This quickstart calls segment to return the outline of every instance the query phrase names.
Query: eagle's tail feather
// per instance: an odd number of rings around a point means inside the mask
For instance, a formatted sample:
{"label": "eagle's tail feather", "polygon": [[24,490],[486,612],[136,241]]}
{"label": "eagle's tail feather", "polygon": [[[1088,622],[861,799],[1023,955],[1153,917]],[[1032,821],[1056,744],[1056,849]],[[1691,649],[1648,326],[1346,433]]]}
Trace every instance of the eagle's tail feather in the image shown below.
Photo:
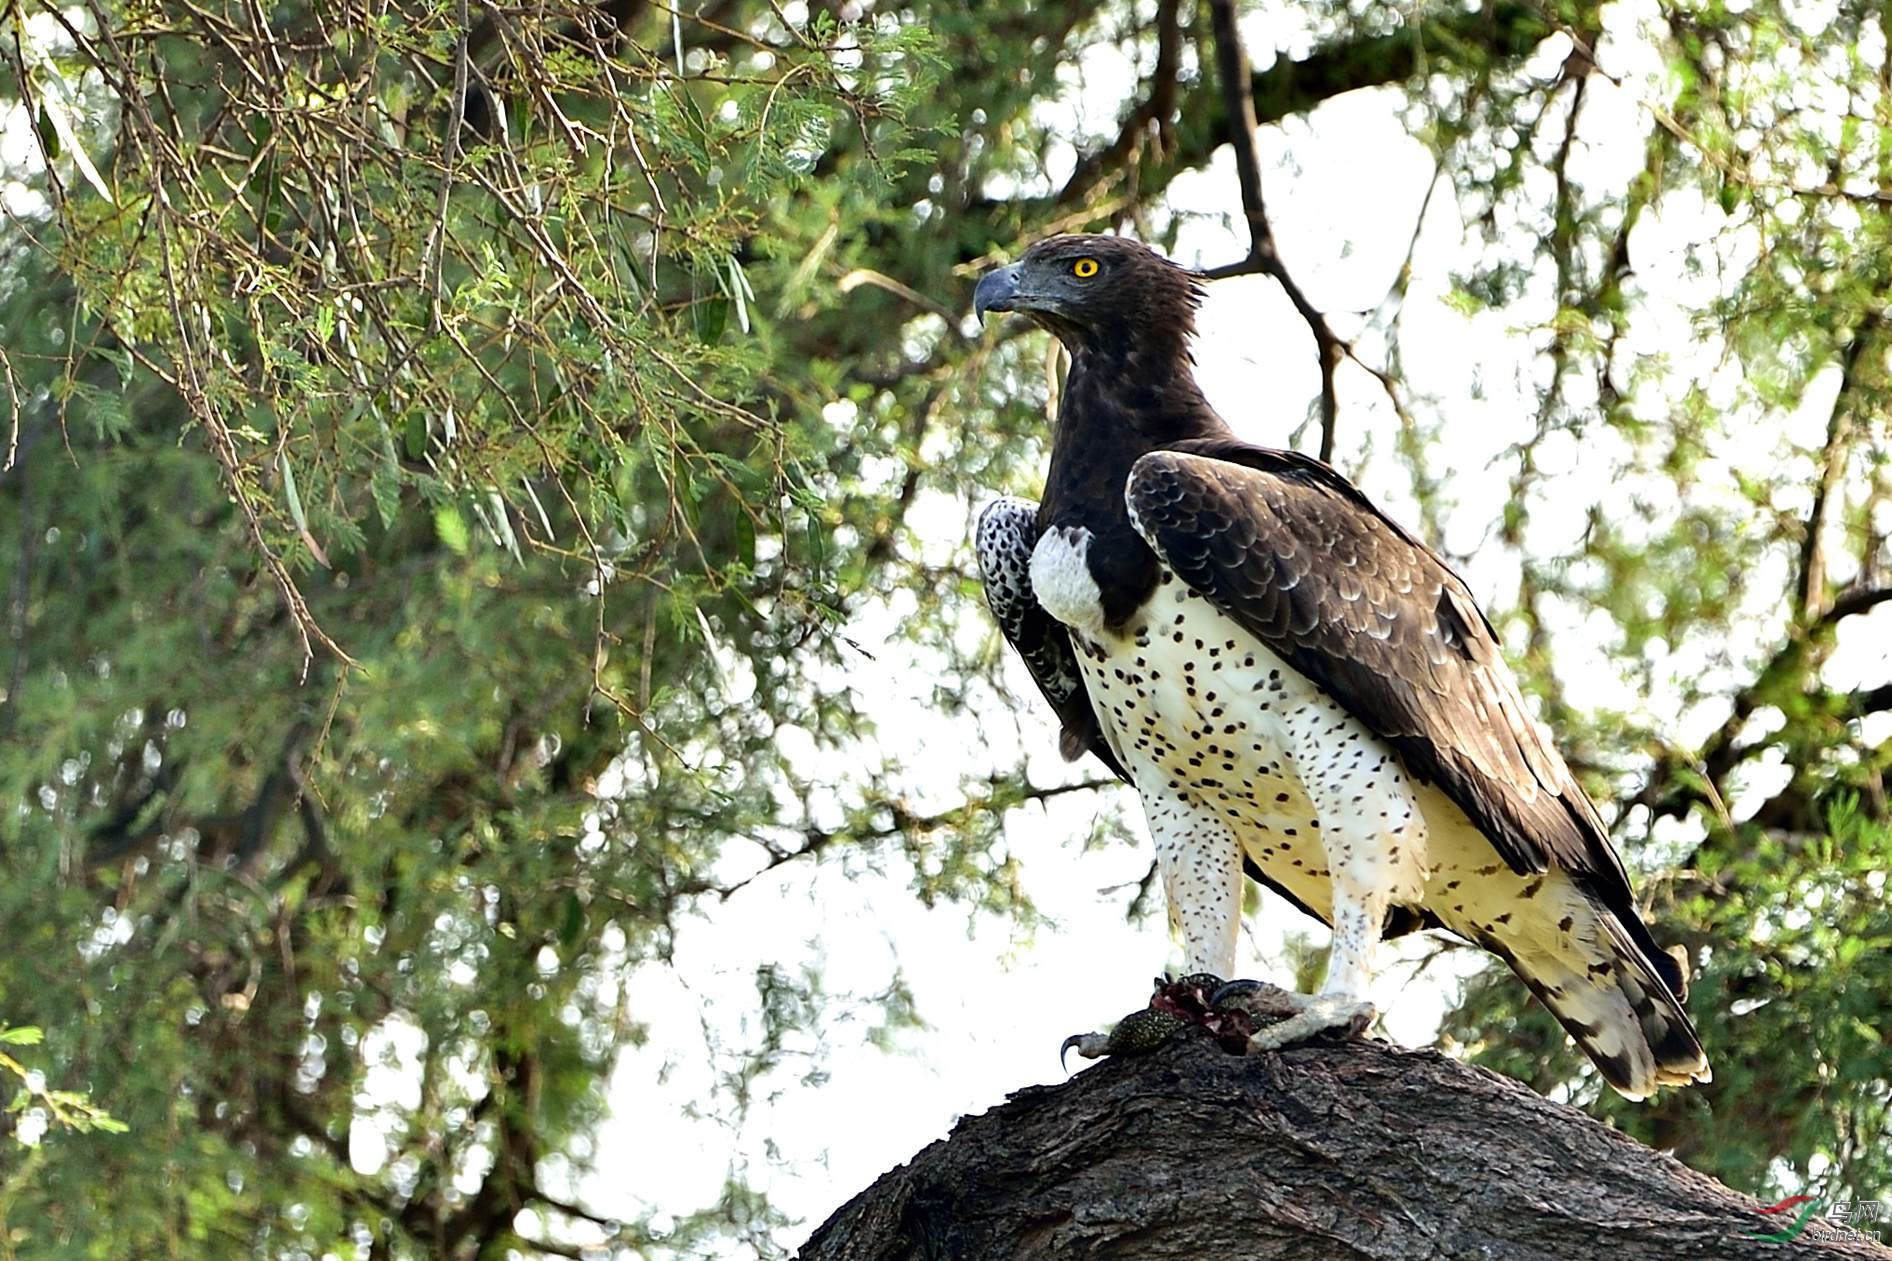
{"label": "eagle's tail feather", "polygon": [[1659,1087],[1709,1081],[1711,1076],[1700,1042],[1668,979],[1609,910],[1596,907],[1596,953],[1588,960],[1562,952],[1522,950],[1514,939],[1501,953],[1590,1059],[1613,1088],[1630,1099],[1646,1099]]}
{"label": "eagle's tail feather", "polygon": [[1654,1060],[1657,1085],[1682,1085],[1713,1080],[1706,1055],[1682,1002],[1686,987],[1681,961],[1667,953],[1647,951],[1639,939],[1648,937],[1646,927],[1641,934],[1630,933],[1616,915],[1604,911],[1599,916],[1608,930],[1609,944],[1614,947],[1617,962],[1616,977],[1620,991],[1629,1002]]}

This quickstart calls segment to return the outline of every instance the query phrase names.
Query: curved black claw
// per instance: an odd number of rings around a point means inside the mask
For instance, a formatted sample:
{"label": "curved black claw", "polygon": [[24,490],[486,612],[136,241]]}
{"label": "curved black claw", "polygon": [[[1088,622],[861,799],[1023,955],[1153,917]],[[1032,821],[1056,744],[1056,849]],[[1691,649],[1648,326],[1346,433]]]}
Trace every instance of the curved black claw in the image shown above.
{"label": "curved black claw", "polygon": [[1306,996],[1263,981],[1238,979],[1219,986],[1208,997],[1208,1007],[1214,1011],[1239,1011],[1264,1021],[1283,1020],[1304,1010],[1311,1000]]}
{"label": "curved black claw", "polygon": [[1077,1049],[1082,1057],[1089,1059],[1099,1058],[1109,1053],[1107,1035],[1094,1033],[1074,1034],[1064,1040],[1060,1048],[1060,1068],[1068,1071],[1066,1060],[1069,1052],[1073,1049]]}
{"label": "curved black claw", "polygon": [[1262,989],[1266,983],[1248,979],[1237,979],[1223,984],[1210,993],[1208,1001],[1211,1008],[1220,1008],[1238,999]]}

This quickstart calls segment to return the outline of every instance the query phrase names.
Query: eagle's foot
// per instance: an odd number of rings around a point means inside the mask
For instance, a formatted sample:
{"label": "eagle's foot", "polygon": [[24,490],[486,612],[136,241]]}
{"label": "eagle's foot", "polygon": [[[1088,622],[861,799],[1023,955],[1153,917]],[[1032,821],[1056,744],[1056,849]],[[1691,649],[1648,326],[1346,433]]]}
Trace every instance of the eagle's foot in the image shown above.
{"label": "eagle's foot", "polygon": [[1247,1039],[1246,1050],[1252,1054],[1282,1048],[1331,1030],[1339,1030],[1345,1038],[1362,1037],[1377,1015],[1372,1004],[1343,994],[1302,995],[1260,982],[1240,981],[1221,987],[1212,997],[1212,1006],[1245,1013],[1258,1025]]}
{"label": "eagle's foot", "polygon": [[[1157,977],[1150,1005],[1123,1018],[1107,1033],[1089,1033],[1070,1036],[1060,1047],[1061,1064],[1072,1049],[1087,1060],[1116,1055],[1139,1055],[1155,1050],[1186,1026],[1201,1025],[1224,1042],[1232,1032],[1229,1015],[1216,1012],[1208,996],[1222,987],[1221,978],[1200,972],[1175,980],[1165,976]],[[1244,1039],[1249,1028],[1242,1026],[1237,1036]]]}
{"label": "eagle's foot", "polygon": [[1314,1000],[1313,996],[1286,989],[1268,982],[1244,979],[1227,982],[1211,991],[1208,1001],[1212,1010],[1225,1013],[1239,1013],[1250,1018],[1256,1028],[1284,1021],[1303,1012]]}

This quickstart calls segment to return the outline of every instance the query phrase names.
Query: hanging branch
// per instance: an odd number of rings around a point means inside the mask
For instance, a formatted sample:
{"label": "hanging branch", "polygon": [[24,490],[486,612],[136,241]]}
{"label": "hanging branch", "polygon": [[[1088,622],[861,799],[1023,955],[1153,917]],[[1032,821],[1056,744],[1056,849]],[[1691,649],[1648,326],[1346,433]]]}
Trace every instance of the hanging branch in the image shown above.
{"label": "hanging branch", "polygon": [[1211,279],[1244,274],[1266,274],[1278,283],[1314,336],[1320,366],[1322,434],[1319,458],[1331,462],[1335,446],[1337,414],[1336,370],[1351,348],[1333,331],[1323,314],[1314,307],[1282,263],[1266,213],[1261,184],[1255,106],[1248,89],[1252,77],[1248,59],[1240,38],[1233,0],[1212,0],[1211,12],[1217,71],[1227,112],[1244,214],[1248,225],[1250,245],[1247,257],[1238,263],[1209,271]]}

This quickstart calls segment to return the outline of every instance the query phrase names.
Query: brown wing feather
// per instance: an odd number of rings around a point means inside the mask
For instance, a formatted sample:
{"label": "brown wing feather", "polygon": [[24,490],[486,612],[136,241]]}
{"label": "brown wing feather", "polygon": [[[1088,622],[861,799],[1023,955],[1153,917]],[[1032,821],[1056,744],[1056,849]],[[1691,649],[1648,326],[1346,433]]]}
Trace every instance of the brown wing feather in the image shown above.
{"label": "brown wing feather", "polygon": [[1581,878],[1593,896],[1620,915],[1679,994],[1682,978],[1639,921],[1625,871],[1593,805],[1528,711],[1490,626],[1461,580],[1430,549],[1380,512],[1359,490],[1318,459],[1223,439],[1187,441],[1140,458],[1127,483],[1127,502],[1137,530],[1177,575],[1257,636],[1394,747],[1410,772],[1442,789],[1481,830],[1515,872],[1540,872],[1552,863]]}

